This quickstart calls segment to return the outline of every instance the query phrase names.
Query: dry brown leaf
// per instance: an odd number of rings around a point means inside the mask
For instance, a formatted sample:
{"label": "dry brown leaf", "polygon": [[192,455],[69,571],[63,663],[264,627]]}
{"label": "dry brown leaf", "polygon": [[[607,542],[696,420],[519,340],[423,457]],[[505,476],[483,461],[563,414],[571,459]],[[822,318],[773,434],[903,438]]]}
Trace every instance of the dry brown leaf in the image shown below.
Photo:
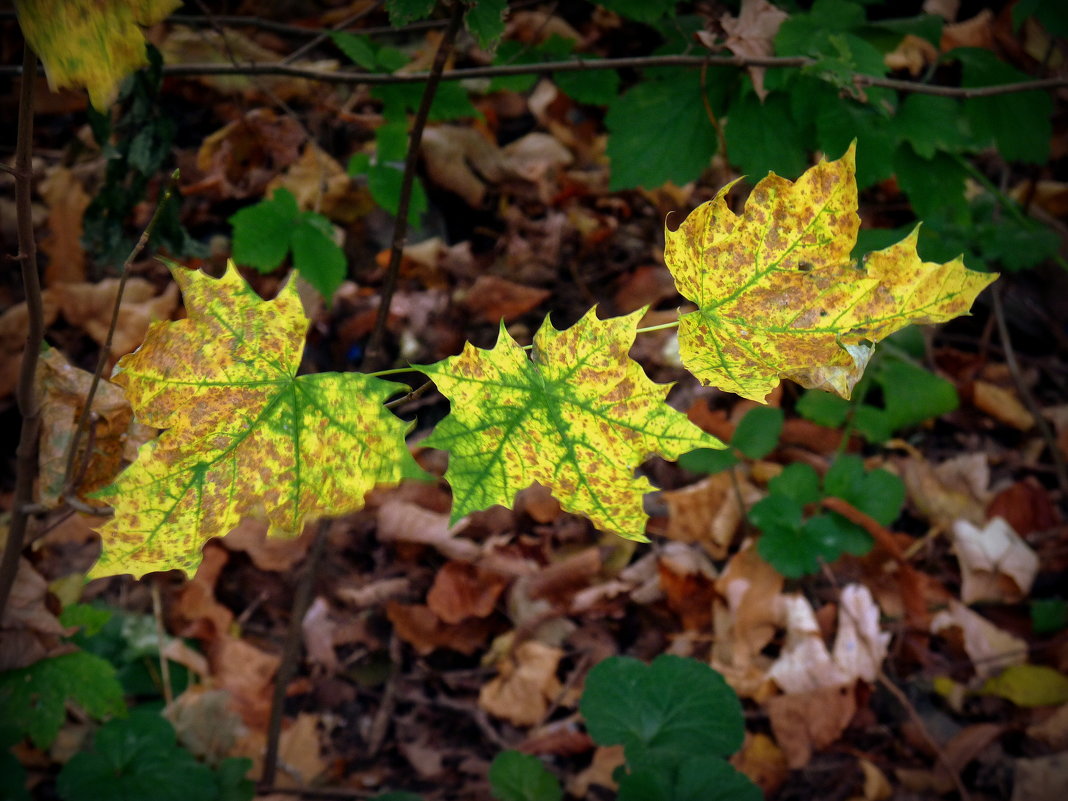
{"label": "dry brown leaf", "polygon": [[[114,359],[133,351],[141,345],[151,322],[168,319],[178,307],[178,286],[171,282],[158,297],[154,285],[144,279],[133,277],[127,280],[110,353]],[[52,295],[65,319],[72,325],[81,328],[101,346],[105,343],[110,325],[119,279],[110,278],[96,283],[62,283],[51,288]]]}
{"label": "dry brown leaf", "polygon": [[1039,557],[1016,533],[1006,521],[999,517],[990,520],[982,529],[964,520],[955,522],[952,529],[954,545],[960,564],[962,577],[961,600],[964,604],[986,601],[1013,603],[1021,600],[1028,595],[1039,567]]}
{"label": "dry brown leaf", "polygon": [[63,282],[83,282],[85,278],[85,253],[81,243],[84,213],[91,200],[81,183],[70,169],[57,165],[49,170],[40,185],[40,191],[48,207],[48,233],[41,238],[40,247],[48,259],[44,275],[45,286],[50,286]]}
{"label": "dry brown leaf", "polygon": [[860,758],[858,761],[864,777],[863,795],[864,801],[885,801],[893,796],[893,789],[886,776],[881,769],[868,759]]}
{"label": "dry brown leaf", "polygon": [[494,275],[480,275],[471,288],[465,291],[461,303],[477,319],[496,324],[503,319],[507,323],[537,307],[552,294],[549,290],[535,288],[516,283]]}
{"label": "dry brown leaf", "polygon": [[1027,732],[1028,736],[1047,744],[1052,751],[1068,751],[1068,704],[1064,704],[1059,707],[1048,717],[1043,720],[1028,727]]}
{"label": "dry brown leaf", "polygon": [[[22,354],[25,346],[29,323],[28,306],[23,302],[10,307],[0,314],[0,398],[6,397],[13,392],[18,382]],[[42,291],[42,301],[44,316],[43,324],[47,328],[54,323],[59,310],[50,290],[46,289]]]}
{"label": "dry brown leaf", "polygon": [[193,637],[209,642],[229,632],[234,616],[231,610],[217,601],[214,595],[214,588],[223,568],[229,559],[228,551],[217,544],[209,544],[203,550],[203,558],[193,578],[182,587],[172,611],[177,633],[183,637]]}
{"label": "dry brown leaf", "polygon": [[487,184],[495,184],[513,174],[502,151],[477,130],[467,127],[440,126],[428,128],[424,131],[421,149],[428,176],[433,183],[458,195],[473,208],[482,206],[487,190]]}
{"label": "dry brown leaf", "polygon": [[[773,41],[783,21],[788,18],[788,14],[765,0],[742,0],[739,16],[735,18],[728,14],[721,19],[721,23],[728,36],[725,43],[726,47],[737,56],[744,58],[758,58],[771,56],[774,52]],[[756,95],[763,101],[767,93],[764,87],[764,67],[748,67]]]}
{"label": "dry brown leaf", "polygon": [[461,561],[474,561],[481,553],[481,549],[475,542],[455,536],[465,524],[462,520],[454,527],[448,526],[449,515],[430,511],[410,502],[391,499],[382,504],[378,511],[377,520],[378,524],[377,535],[379,540],[384,542],[397,541],[430,545],[448,558]]}
{"label": "dry brown leaf", "polygon": [[837,631],[832,656],[836,664],[852,678],[859,678],[871,684],[875,681],[886,657],[891,635],[879,629],[880,613],[867,587],[859,584],[850,584],[843,588],[840,594]]}
{"label": "dry brown leaf", "polygon": [[222,539],[222,543],[229,551],[242,552],[248,555],[252,562],[258,569],[266,571],[284,572],[290,570],[305,557],[315,535],[313,527],[308,527],[300,536],[289,538],[267,536],[268,526],[264,521],[246,518]]}
{"label": "dry brown leaf", "polygon": [[760,787],[765,796],[773,795],[785,782],[788,777],[789,769],[785,755],[772,738],[762,733],[747,733],[741,750],[732,756],[730,761],[733,766]]}
{"label": "dry brown leaf", "polygon": [[1034,417],[1020,400],[1014,391],[982,380],[976,380],[972,386],[972,402],[974,406],[1000,422],[1023,431],[1029,431],[1034,425]]}
{"label": "dry brown leaf", "polygon": [[230,756],[238,740],[246,731],[240,716],[233,712],[231,694],[224,690],[212,690],[201,684],[191,686],[175,699],[162,713],[174,726],[180,744],[199,758],[213,765]]}
{"label": "dry brown leaf", "polygon": [[549,705],[560,694],[561,686],[556,676],[557,667],[564,653],[561,649],[549,646],[534,640],[521,643],[511,658],[506,659],[498,666],[499,675],[483,686],[479,694],[479,705],[490,714],[509,721],[518,726],[531,726],[540,722],[548,711]]}
{"label": "dry brown leaf", "polygon": [[595,751],[590,765],[582,771],[572,777],[567,784],[567,793],[577,798],[588,798],[590,785],[596,785],[614,791],[619,787],[613,779],[614,771],[625,763],[624,747],[620,745],[612,746],[599,746]]}
{"label": "dry brown leaf", "polygon": [[931,42],[912,34],[906,34],[894,50],[886,53],[884,57],[884,63],[891,71],[906,70],[914,77],[918,77],[930,65],[937,61],[939,54],[938,50]]}
{"label": "dry brown leaf", "polygon": [[456,624],[469,617],[483,618],[492,614],[500,597],[508,582],[506,578],[498,574],[486,571],[471,563],[451,561],[440,568],[427,595],[427,605],[443,622]]}
{"label": "dry brown leaf", "polygon": [[661,497],[669,507],[669,524],[664,536],[676,541],[686,543],[699,543],[713,559],[719,560],[724,558],[743,518],[743,511],[739,503],[739,493],[746,508],[760,498],[760,492],[743,477],[737,477],[737,490],[729,472],[720,472],[681,489],[661,492]]}
{"label": "dry brown leaf", "polygon": [[938,634],[946,629],[959,628],[963,636],[964,649],[973,663],[978,678],[988,678],[1009,665],[1024,664],[1027,660],[1028,650],[1027,643],[997,627],[981,616],[956,601],[950,601],[949,608],[935,616],[931,624],[931,633]]}
{"label": "dry brown leaf", "polygon": [[775,738],[786,758],[787,763],[791,769],[799,769],[808,764],[814,751],[821,750],[836,741],[848,725],[856,711],[855,695],[851,684],[842,686],[829,686],[800,693],[794,693],[773,697],[765,705]]}
{"label": "dry brown leaf", "polygon": [[661,588],[668,606],[679,618],[684,631],[705,631],[711,624],[716,573],[714,566],[703,552],[682,543],[665,543],[658,558],[658,575]]}
{"label": "dry brown leaf", "polygon": [[934,524],[949,527],[955,520],[962,519],[980,525],[986,520],[985,509],[989,496],[989,465],[986,452],[973,452],[954,457],[934,467],[925,460],[915,457],[896,460],[897,469],[905,484],[910,499],[917,509]]}
{"label": "dry brown leaf", "polygon": [[48,584],[27,559],[21,558],[0,626],[0,671],[12,670],[28,666],[43,658],[60,654],[71,647],[62,645],[60,637],[65,633],[65,629],[45,605],[48,592]]}
{"label": "dry brown leaf", "polygon": [[312,664],[320,666],[329,674],[335,673],[339,664],[334,649],[334,639],[338,625],[332,618],[328,602],[318,595],[309,606],[301,622],[302,637],[307,658]]}
{"label": "dry brown leaf", "polygon": [[265,196],[272,196],[276,189],[285,188],[293,194],[300,209],[318,212],[337,222],[349,223],[370,211],[372,204],[366,193],[361,193],[339,162],[313,142],[307,142],[299,158],[288,165],[283,173],[273,178],[265,188]]}
{"label": "dry brown leaf", "polygon": [[[330,763],[324,757],[320,729],[320,716],[302,712],[293,721],[285,720],[279,737],[278,754],[278,770],[275,785],[279,787],[309,787],[321,782],[330,769]],[[266,744],[266,737],[263,731],[255,730],[240,739],[232,752],[232,756],[243,756],[251,759],[253,764],[248,775],[257,776],[262,774],[263,760]],[[265,801],[265,796],[257,796],[258,801]],[[292,799],[293,795],[284,795],[284,799]]]}
{"label": "dry brown leaf", "polygon": [[1068,784],[1068,752],[1027,759],[1016,759],[1014,763],[1014,779],[1012,801],[1062,801]]}
{"label": "dry brown leaf", "polygon": [[273,681],[280,661],[279,657],[261,650],[247,641],[223,634],[218,637],[209,645],[208,656],[216,686],[220,689],[229,691],[233,700],[233,708],[251,730],[261,730],[265,728],[270,714]]}
{"label": "dry brown leaf", "polygon": [[[41,355],[38,365],[36,386],[42,415],[41,436],[38,454],[40,480],[39,493],[41,504],[55,505],[62,494],[70,444],[79,421],[93,376],[89,373],[69,364],[58,350],[50,348]],[[87,496],[112,482],[125,461],[131,461],[140,445],[155,437],[155,430],[136,422],[131,408],[123,392],[115,385],[105,380],[99,383],[94,398],[91,434],[82,436],[75,464],[79,466],[78,496],[88,503],[100,504]],[[86,448],[91,444],[93,449],[86,461]]]}
{"label": "dry brown leaf", "polygon": [[994,49],[995,43],[994,25],[995,17],[993,11],[988,8],[984,8],[972,18],[961,22],[945,25],[942,30],[940,46],[942,52],[947,52],[959,47],[976,47],[990,50]]}
{"label": "dry brown leaf", "polygon": [[457,624],[447,624],[435,615],[431,609],[424,605],[403,604],[390,600],[386,605],[386,613],[398,636],[411,645],[421,654],[426,655],[439,648],[450,648],[465,654],[471,654],[485,645],[491,630],[487,620],[480,618],[469,618]]}

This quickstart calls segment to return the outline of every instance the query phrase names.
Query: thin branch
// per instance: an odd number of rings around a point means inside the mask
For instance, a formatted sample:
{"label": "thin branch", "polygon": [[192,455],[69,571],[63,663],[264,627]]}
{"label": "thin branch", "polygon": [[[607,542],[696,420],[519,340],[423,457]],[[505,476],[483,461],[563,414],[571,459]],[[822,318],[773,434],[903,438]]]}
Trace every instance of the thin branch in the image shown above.
{"label": "thin branch", "polygon": [[[16,481],[10,525],[3,555],[0,559],[0,621],[15,580],[30,518],[27,507],[33,502],[36,467],[37,443],[40,425],[40,410],[35,393],[35,379],[39,353],[44,340],[44,315],[31,208],[33,113],[34,80],[23,79],[20,86],[15,167],[17,240],[28,313],[28,327],[16,393],[17,403],[22,423],[16,454]],[[29,44],[24,42],[23,75],[33,74],[37,58]]]}
{"label": "thin branch", "polygon": [[395,221],[389,264],[384,283],[374,329],[368,345],[363,365],[370,368],[379,367],[383,359],[383,344],[391,303],[396,287],[407,231],[409,210],[416,169],[421,147],[421,141],[432,101],[444,70],[445,64],[462,21],[466,6],[456,0],[449,23],[438,46],[430,72],[425,76],[426,82],[411,131]]}
{"label": "thin branch", "polygon": [[1034,420],[1037,428],[1050,454],[1063,499],[1068,499],[1068,469],[1053,431],[1023,379],[1022,373],[1016,358],[1002,303],[1000,286],[993,286],[991,295],[994,314],[1007,365],[1018,390]]}
{"label": "thin branch", "polygon": [[291,615],[281,658],[276,675],[270,716],[268,725],[266,749],[261,777],[261,785],[269,786],[274,784],[278,766],[280,733],[287,687],[296,672],[301,649],[303,633],[303,620],[311,601],[315,576],[328,536],[330,518],[324,518],[318,524],[312,546],[305,560],[295,593]]}
{"label": "thin branch", "polygon": [[72,437],[68,453],[64,481],[63,498],[75,495],[77,490],[75,479],[77,455],[81,439],[87,428],[92,412],[92,405],[106,365],[111,356],[111,348],[119,317],[123,295],[128,278],[130,266],[146,245],[161,215],[163,209],[173,193],[179,178],[179,172],[177,168],[171,175],[166,188],[157,205],[152,217],[123,264],[119,284],[117,289],[106,339],[101,346],[101,351],[76,429]]}

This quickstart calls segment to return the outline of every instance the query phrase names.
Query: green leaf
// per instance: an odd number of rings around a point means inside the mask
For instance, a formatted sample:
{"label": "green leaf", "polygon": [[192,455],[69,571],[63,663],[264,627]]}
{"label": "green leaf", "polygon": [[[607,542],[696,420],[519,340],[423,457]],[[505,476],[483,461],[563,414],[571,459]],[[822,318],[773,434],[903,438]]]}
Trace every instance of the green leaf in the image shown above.
{"label": "green leaf", "polygon": [[698,72],[690,70],[672,70],[668,73],[640,82],[609,105],[605,120],[609,134],[607,151],[611,164],[610,190],[640,187],[655,189],[670,180],[679,186],[698,179],[717,150],[717,137],[705,109],[705,99]]}
{"label": "green leaf", "polygon": [[675,4],[674,0],[599,0],[598,5],[608,9],[624,17],[646,24],[652,24],[657,22],[666,15],[674,16]]}
{"label": "green leaf", "polygon": [[904,360],[887,358],[882,360],[873,374],[873,379],[882,389],[884,407],[886,411],[888,424],[896,431],[914,426],[957,409],[959,405],[959,397],[953,384],[923,368]]}
{"label": "green leaf", "polygon": [[588,675],[580,704],[591,737],[600,745],[623,744],[628,764],[657,764],[664,766],[681,762],[688,757],[727,756],[742,746],[744,723],[740,701],[722,676],[707,665],[698,660],[663,654],[648,665],[630,657],[612,657],[597,664]]}
{"label": "green leaf", "polygon": [[66,703],[71,700],[78,704],[87,714],[97,719],[125,715],[126,709],[122,691],[112,665],[95,655],[79,651],[39,661],[27,667],[0,674],[0,721],[28,736],[38,748],[46,749],[52,744],[66,716]]}
{"label": "green leaf", "polygon": [[65,606],[58,618],[64,627],[78,627],[82,629],[81,634],[86,637],[91,637],[98,633],[107,622],[112,618],[113,612],[108,609],[88,604],[76,603]]}
{"label": "green leaf", "polygon": [[0,748],[0,776],[4,777],[4,781],[0,789],[0,801],[32,801],[32,797],[26,786],[26,774],[21,762],[8,750]]}
{"label": "green leaf", "polygon": [[491,49],[498,42],[505,29],[504,17],[507,11],[507,0],[466,0],[468,7],[464,17],[464,22],[467,28],[475,38],[482,49]]}
{"label": "green leaf", "polygon": [[844,425],[850,409],[853,405],[850,401],[828,392],[817,390],[807,390],[802,395],[795,407],[797,412],[804,418],[820,425],[830,428],[838,428]]}
{"label": "green leaf", "polygon": [[901,478],[883,469],[865,471],[861,457],[851,454],[843,454],[838,456],[824,477],[824,492],[843,499],[884,526],[892,524],[900,514],[905,498],[905,488]]}
{"label": "green leaf", "polygon": [[730,442],[731,446],[738,449],[747,457],[753,459],[762,459],[775,449],[784,424],[785,415],[781,408],[774,407],[758,406],[749,410],[739,423]]}
{"label": "green leaf", "polygon": [[745,91],[730,105],[725,130],[725,136],[728,160],[747,175],[757,180],[772,172],[791,178],[800,174],[808,164],[808,156],[801,144],[801,134],[793,118],[788,98],[780,93],[769,94],[763,104],[752,91]]}
{"label": "green leaf", "polygon": [[618,801],[763,801],[763,793],[748,777],[736,770],[727,761],[713,757],[705,756],[686,759],[672,776],[669,772],[648,768],[625,775],[619,782]]}
{"label": "green leaf", "polygon": [[452,521],[495,504],[510,505],[516,493],[537,481],[551,490],[565,510],[588,516],[598,527],[630,539],[643,540],[647,518],[641,497],[653,487],[645,476],[634,476],[635,467],[654,452],[671,459],[697,447],[723,447],[716,439],[704,433],[664,402],[669,386],[653,383],[628,355],[641,312],[601,321],[592,310],[567,331],[557,331],[547,319],[535,336],[531,360],[502,325],[495,348],[485,351],[467,343],[460,355],[418,369],[427,375],[452,404],[450,413],[423,443],[451,452],[446,478],[453,490]]}
{"label": "green leaf", "polygon": [[[1049,93],[1040,90],[968,99],[964,101],[965,114],[973,130],[980,139],[995,141],[1001,154],[1007,160],[1043,165],[1049,159],[1052,134],[1053,100]],[[958,48],[946,56],[956,58],[963,64],[962,85],[966,87],[979,87],[1026,81],[1031,77],[1004,63],[991,51],[978,48]]]}
{"label": "green leaf", "polygon": [[1034,16],[1051,35],[1062,38],[1068,36],[1068,8],[1059,0],[1021,0],[1012,6],[1012,19],[1014,31],[1019,29],[1027,17]]}
{"label": "green leaf", "polygon": [[[838,559],[843,552],[856,556],[863,556],[871,550],[873,539],[863,528],[836,514],[821,514],[809,518],[802,526],[802,537],[814,545],[814,554],[828,563]],[[817,566],[806,572],[816,572]]]}
{"label": "green leaf", "polygon": [[[300,273],[324,298],[329,307],[333,294],[343,282],[347,272],[347,263],[344,253],[331,236],[326,235],[319,226],[305,218],[291,232],[291,244],[294,266]],[[329,221],[319,215],[314,215],[330,226]],[[314,212],[305,212],[306,216]]]}
{"label": "green leaf", "polygon": [[957,99],[916,93],[905,96],[900,106],[891,127],[900,137],[911,144],[916,154],[924,159],[932,159],[938,151],[960,152],[970,147],[971,141],[967,131],[963,127],[964,117],[961,103]]}
{"label": "green leaf", "polygon": [[930,160],[919,156],[911,145],[903,143],[894,154],[893,167],[900,186],[906,193],[917,217],[924,219],[933,215],[950,211],[958,215],[966,213],[967,201],[964,195],[966,172],[957,160],[943,152],[937,152]]}
{"label": "green leaf", "polygon": [[[389,165],[375,164],[367,170],[368,188],[376,203],[395,217],[399,209],[401,186],[403,182],[403,171]],[[428,208],[428,200],[420,180],[416,178],[413,183],[408,216],[409,225],[416,225]]]}
{"label": "green leaf", "polygon": [[857,144],[857,186],[863,188],[890,177],[893,172],[891,157],[899,142],[885,116],[874,105],[860,103],[850,98],[840,96],[838,92],[833,92],[821,106],[816,121],[817,137],[819,149],[829,154],[844,153],[855,139]]}
{"label": "green leaf", "polygon": [[716,449],[701,448],[682,454],[678,460],[678,464],[685,469],[693,472],[714,474],[730,468],[739,463],[739,459],[731,449],[720,450]]}
{"label": "green leaf", "polygon": [[[777,520],[765,510],[758,511],[756,519],[763,521],[757,524],[752,515],[761,504],[765,504],[773,498],[781,498],[782,503],[794,503],[788,499],[781,496],[770,496],[757,503],[750,511],[750,518],[762,533],[757,542],[757,551],[765,560],[786,577],[796,578],[819,571],[820,559],[823,555],[822,532],[814,531],[804,531],[801,524],[791,526]],[[782,510],[776,510],[777,515]]]}
{"label": "green leaf", "polygon": [[155,712],[136,710],[125,720],[115,720],[104,725],[96,734],[92,751],[79,752],[62,767],[57,780],[57,792],[64,801],[128,801],[151,798],[155,801],[187,801],[194,798],[200,801],[217,801],[218,787],[211,770],[206,766],[197,762],[190,752],[177,746],[174,730],[170,723]]}
{"label": "green leaf", "polygon": [[801,55],[811,55],[814,44],[823,41],[823,37],[831,32],[848,30],[859,27],[866,21],[862,6],[848,0],[817,0],[807,12],[794,13],[781,24],[775,38],[775,53],[780,56]]}
{"label": "green leaf", "polygon": [[391,26],[399,27],[416,20],[421,20],[429,16],[435,5],[435,0],[386,0],[386,6]]}
{"label": "green leaf", "polygon": [[1030,607],[1032,626],[1035,634],[1047,634],[1054,633],[1068,627],[1068,602],[1060,599],[1039,599],[1031,601]]}
{"label": "green leaf", "polygon": [[499,753],[490,765],[488,776],[493,797],[499,801],[561,801],[563,794],[558,781],[537,757],[512,750],[507,750]]}
{"label": "green leaf", "polygon": [[819,502],[821,496],[819,475],[812,466],[802,462],[793,462],[785,467],[781,473],[770,480],[768,484],[769,491],[775,495],[785,496],[802,506]]}
{"label": "green leaf", "polygon": [[[439,84],[432,101],[428,116],[429,121],[445,121],[472,117],[479,118],[481,115],[471,102],[467,91],[458,82],[448,81]],[[402,122],[406,113],[416,111],[420,104],[424,89],[424,84],[414,84],[403,84],[381,85],[373,87],[371,95],[383,102],[383,116],[390,122]],[[379,58],[383,57],[380,50]]]}
{"label": "green leaf", "polygon": [[253,764],[249,758],[232,758],[223,759],[214,772],[218,792],[217,801],[251,801],[255,795],[255,785],[247,776]]}
{"label": "green leaf", "polygon": [[378,795],[372,798],[371,801],[423,801],[423,797],[417,794],[403,791],[395,791]]}
{"label": "green leaf", "polygon": [[362,508],[365,494],[378,484],[390,484],[421,473],[403,440],[409,427],[381,404],[404,387],[361,373],[297,375],[308,325],[294,279],[287,282],[272,301],[262,300],[231,265],[220,279],[168,262],[184,298],[188,319],[152,324],[140,349],[120,359],[114,381],[123,388],[139,421],[165,431],[140,449],[137,460],[101,495],[113,505],[116,514],[100,529],[104,544],[102,556],[91,572],[94,576],[182,569],[191,574],[200,562],[202,545],[208,538],[227,534],[247,515],[266,519],[274,535],[296,536],[307,522],[326,516],[335,517]]}
{"label": "green leaf", "polygon": [[354,63],[367,70],[374,70],[379,67],[374,47],[369,37],[364,35],[357,35],[341,31],[330,32],[330,37],[336,46]]}
{"label": "green leaf", "polygon": [[291,230],[299,212],[295,197],[286,188],[280,188],[275,191],[271,200],[265,200],[240,210],[228,219],[234,230],[232,253],[233,259],[238,263],[256,268],[262,272],[268,272],[278,267],[284,259],[289,249]]}
{"label": "green leaf", "polygon": [[1053,668],[1041,665],[1022,664],[1009,666],[996,676],[987,679],[980,689],[980,694],[993,695],[1009,700],[1018,706],[1024,707],[1057,706],[1068,703],[1068,676]]}
{"label": "green leaf", "polygon": [[[577,102],[592,105],[608,105],[619,96],[619,88],[620,80],[618,72],[613,70],[587,70],[554,73],[554,82],[559,89]],[[584,60],[595,61],[595,58],[583,55]]]}

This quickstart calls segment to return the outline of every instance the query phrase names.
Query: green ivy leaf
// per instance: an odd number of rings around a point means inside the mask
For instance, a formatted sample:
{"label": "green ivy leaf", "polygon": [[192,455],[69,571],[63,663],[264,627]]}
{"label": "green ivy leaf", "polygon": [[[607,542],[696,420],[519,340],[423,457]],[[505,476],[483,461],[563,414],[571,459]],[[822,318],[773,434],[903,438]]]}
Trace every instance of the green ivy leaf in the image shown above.
{"label": "green ivy leaf", "polygon": [[[639,83],[609,105],[605,120],[609,133],[607,151],[611,164],[610,190],[616,190],[639,187],[658,188],[668,181],[681,185],[697,179],[706,168],[717,149],[717,137],[705,109],[706,100],[697,71],[673,70]],[[664,147],[665,141],[670,141],[671,147]]]}
{"label": "green ivy leaf", "polygon": [[499,753],[490,765],[488,776],[493,797],[499,801],[561,801],[563,794],[558,781],[537,757],[512,750],[507,750]]}
{"label": "green ivy leaf", "polygon": [[73,700],[89,715],[97,719],[127,714],[121,686],[116,678],[115,668],[106,661],[92,654],[79,651],[39,661],[27,667],[0,674],[0,721],[29,737],[38,748],[47,749],[54,740],[65,718],[67,700]]}
{"label": "green ivy leaf", "polygon": [[127,719],[110,721],[97,732],[92,750],[79,752],[62,767],[57,780],[57,790],[63,801],[126,801],[151,798],[155,801],[187,801],[192,798],[202,801],[218,801],[219,789],[212,772],[207,766],[197,762],[190,752],[177,746],[174,729],[168,721],[155,712],[136,710]]}
{"label": "green ivy leaf", "polygon": [[589,672],[580,706],[590,734],[599,745],[623,745],[628,763],[632,766],[652,764],[663,766],[679,763],[688,757],[727,756],[740,748],[744,733],[744,723],[740,702],[721,675],[701,661],[664,654],[648,665],[630,657],[613,657],[600,662]]}
{"label": "green ivy leaf", "polygon": [[482,49],[491,49],[498,42],[505,29],[504,17],[507,11],[507,0],[467,0],[468,8],[464,17],[464,22],[467,28],[475,38]]}

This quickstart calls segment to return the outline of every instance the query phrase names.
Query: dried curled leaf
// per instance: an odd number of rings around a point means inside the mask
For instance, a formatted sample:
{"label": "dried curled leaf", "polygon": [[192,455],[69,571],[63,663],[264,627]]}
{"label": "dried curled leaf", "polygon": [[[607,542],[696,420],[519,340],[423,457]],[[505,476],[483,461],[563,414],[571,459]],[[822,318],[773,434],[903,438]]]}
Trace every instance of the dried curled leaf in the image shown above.
{"label": "dried curled leaf", "polygon": [[899,243],[873,253],[859,265],[849,260],[859,226],[854,150],[852,146],[840,160],[818,163],[793,183],[772,173],[755,186],[740,217],[727,206],[726,195],[733,183],[691,213],[675,231],[666,231],[665,259],[681,294],[698,304],[698,310],[681,316],[679,339],[683,364],[702,382],[761,402],[784,376],[804,386],[832,390],[848,398],[871,355],[873,343],[910,324],[939,323],[968,312],[977,294],[997,277],[968,270],[960,258],[943,264],[923,262],[915,251],[918,229]]}
{"label": "dried curled leaf", "polygon": [[462,353],[421,369],[452,403],[451,413],[424,443],[451,453],[446,478],[454,490],[452,520],[496,504],[510,506],[517,492],[536,482],[548,487],[566,510],[587,516],[599,527],[630,539],[643,540],[646,519],[641,497],[653,488],[647,478],[634,476],[635,467],[654,453],[671,458],[698,447],[725,447],[663,402],[671,386],[653,383],[628,355],[641,312],[601,321],[592,310],[571,328],[559,332],[546,320],[536,335],[531,359],[502,327],[495,348],[483,351],[467,343]]}
{"label": "dried curled leaf", "polygon": [[408,426],[381,405],[400,386],[358,373],[297,375],[307,327],[295,281],[289,281],[274,300],[261,300],[231,264],[221,279],[168,264],[185,298],[188,319],[151,325],[142,348],[120,360],[114,383],[123,387],[139,421],[166,431],[140,449],[138,459],[101,495],[115,507],[115,515],[101,530],[105,549],[92,574],[96,576],[180,568],[191,574],[201,560],[200,548],[209,537],[226,535],[245,515],[267,519],[273,534],[297,535],[308,519],[339,515],[362,508],[364,494],[378,483],[392,483],[420,473],[403,440]]}

